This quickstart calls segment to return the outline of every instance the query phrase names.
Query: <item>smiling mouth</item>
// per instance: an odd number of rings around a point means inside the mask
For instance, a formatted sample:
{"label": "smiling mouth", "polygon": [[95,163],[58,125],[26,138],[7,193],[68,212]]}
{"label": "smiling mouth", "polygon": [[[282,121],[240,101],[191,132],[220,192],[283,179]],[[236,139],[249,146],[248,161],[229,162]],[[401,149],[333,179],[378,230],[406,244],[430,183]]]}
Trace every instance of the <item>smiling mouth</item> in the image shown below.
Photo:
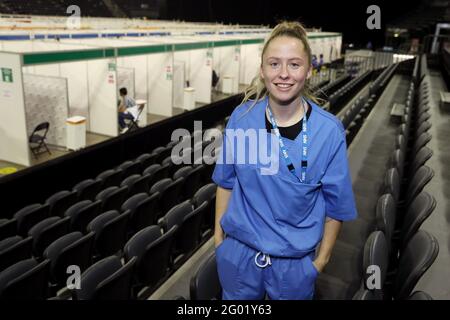
{"label": "smiling mouth", "polygon": [[293,84],[277,83],[279,84],[275,84],[275,87],[276,85],[279,89],[280,88],[284,89],[289,88],[293,86]]}

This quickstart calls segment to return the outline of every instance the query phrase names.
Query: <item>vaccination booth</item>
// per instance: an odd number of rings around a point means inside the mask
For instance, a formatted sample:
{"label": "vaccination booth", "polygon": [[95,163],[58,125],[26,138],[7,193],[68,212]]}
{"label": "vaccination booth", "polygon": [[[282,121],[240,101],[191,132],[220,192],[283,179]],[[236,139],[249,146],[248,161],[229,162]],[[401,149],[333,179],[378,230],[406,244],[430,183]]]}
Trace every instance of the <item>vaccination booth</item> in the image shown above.
{"label": "vaccination booth", "polygon": [[[151,45],[162,46],[171,51],[164,54],[160,53],[159,56],[152,54],[151,59],[152,69],[155,70],[157,65],[161,65],[161,61],[171,62],[171,65],[166,65],[166,70],[161,74],[172,81],[172,85],[170,98],[172,99],[170,107],[191,110],[195,108],[197,102],[204,104],[211,103],[212,56],[212,49],[208,42],[199,42],[199,38],[195,36],[167,36],[165,37],[142,37],[128,38],[127,40]],[[166,92],[167,88],[161,88],[161,81],[154,74],[151,83],[155,89],[159,88]],[[157,110],[151,113],[172,116],[172,108],[163,110]],[[148,101],[160,99],[159,95]],[[154,90],[160,92],[162,90]]]}
{"label": "vaccination booth", "polygon": [[[75,43],[99,48],[108,47],[114,48],[116,55],[118,84],[118,88],[126,87],[129,96],[136,100],[143,100],[147,101],[142,112],[143,115],[149,113],[167,116],[172,116],[171,107],[172,103],[171,99],[172,93],[172,78],[166,76],[166,72],[172,68],[172,53],[164,47],[160,47],[154,46],[150,47],[144,43],[113,38],[99,38],[97,39],[64,39],[63,43]],[[141,116],[139,121],[141,125],[147,125],[147,116]]]}
{"label": "vaccination booth", "polygon": [[87,130],[91,132],[113,137],[118,135],[117,112],[117,84],[116,61],[113,49],[94,49],[81,46],[58,43],[50,43],[42,41],[1,41],[0,46],[0,66],[2,73],[11,75],[6,81],[0,81],[0,103],[2,107],[0,111],[0,146],[0,159],[10,162],[30,166],[30,155],[28,141],[29,136],[38,124],[44,122],[50,122],[50,127],[47,136],[47,143],[66,148],[66,119],[73,116],[81,116],[88,119]]}

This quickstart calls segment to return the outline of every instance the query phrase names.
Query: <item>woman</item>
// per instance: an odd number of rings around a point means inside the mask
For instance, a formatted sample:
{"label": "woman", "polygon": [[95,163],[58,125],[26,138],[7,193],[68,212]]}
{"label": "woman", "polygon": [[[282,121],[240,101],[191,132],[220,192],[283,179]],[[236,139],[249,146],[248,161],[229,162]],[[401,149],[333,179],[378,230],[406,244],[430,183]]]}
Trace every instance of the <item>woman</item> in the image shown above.
{"label": "woman", "polygon": [[[313,299],[315,279],[327,264],[343,221],[355,219],[357,214],[354,201],[346,154],[345,132],[341,122],[318,106],[315,99],[308,90],[307,81],[311,75],[311,51],[304,28],[297,22],[285,22],[276,26],[266,42],[262,52],[260,75],[248,89],[242,104],[234,110],[228,122],[221,155],[213,173],[213,179],[217,185],[215,232],[214,236],[219,276],[223,290],[223,299],[262,299],[267,295],[271,299]],[[267,171],[260,158],[254,163],[242,163],[237,151],[244,149],[251,158],[255,151],[251,143],[236,144],[239,130],[248,133],[252,130],[264,130],[272,143],[265,144],[258,140],[258,147],[270,145],[268,151],[275,164]]]}

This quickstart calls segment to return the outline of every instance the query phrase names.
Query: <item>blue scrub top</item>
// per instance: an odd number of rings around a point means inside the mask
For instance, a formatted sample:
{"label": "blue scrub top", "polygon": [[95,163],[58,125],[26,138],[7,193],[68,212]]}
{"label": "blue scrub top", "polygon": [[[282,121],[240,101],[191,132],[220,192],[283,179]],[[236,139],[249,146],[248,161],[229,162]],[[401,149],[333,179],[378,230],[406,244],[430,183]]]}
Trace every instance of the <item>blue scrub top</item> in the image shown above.
{"label": "blue scrub top", "polygon": [[[308,164],[306,174],[306,183],[301,183],[288,169],[281,152],[272,153],[273,145],[279,143],[274,133],[268,133],[265,124],[265,110],[268,98],[266,97],[250,108],[254,101],[249,101],[237,107],[233,112],[229,120],[225,131],[222,148],[218,158],[222,162],[216,164],[212,178],[215,183],[223,188],[232,190],[227,209],[221,220],[221,226],[226,234],[261,252],[277,257],[301,257],[315,250],[322,237],[326,216],[338,220],[345,221],[355,219],[357,215],[349,172],[346,149],[345,132],[341,122],[334,116],[308,100],[312,111],[308,120]],[[251,161],[252,154],[249,139],[244,145],[247,161],[242,164],[242,157],[238,160],[237,137],[231,133],[240,128],[245,132],[250,129],[264,130],[269,142],[260,144],[264,135],[258,136],[258,146],[269,151],[266,155],[273,155],[276,160],[269,164],[258,157],[256,163]],[[301,174],[301,133],[295,140],[283,139],[290,158],[296,169],[297,176]]]}

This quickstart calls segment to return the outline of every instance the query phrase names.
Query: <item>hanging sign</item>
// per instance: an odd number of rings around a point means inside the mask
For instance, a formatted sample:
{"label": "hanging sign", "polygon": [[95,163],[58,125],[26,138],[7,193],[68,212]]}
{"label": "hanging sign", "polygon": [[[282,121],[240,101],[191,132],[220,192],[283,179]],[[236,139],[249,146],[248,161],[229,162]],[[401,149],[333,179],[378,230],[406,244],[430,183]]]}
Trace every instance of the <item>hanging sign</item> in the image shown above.
{"label": "hanging sign", "polygon": [[8,83],[13,83],[13,78],[12,69],[8,68],[1,68],[1,71],[2,81]]}

